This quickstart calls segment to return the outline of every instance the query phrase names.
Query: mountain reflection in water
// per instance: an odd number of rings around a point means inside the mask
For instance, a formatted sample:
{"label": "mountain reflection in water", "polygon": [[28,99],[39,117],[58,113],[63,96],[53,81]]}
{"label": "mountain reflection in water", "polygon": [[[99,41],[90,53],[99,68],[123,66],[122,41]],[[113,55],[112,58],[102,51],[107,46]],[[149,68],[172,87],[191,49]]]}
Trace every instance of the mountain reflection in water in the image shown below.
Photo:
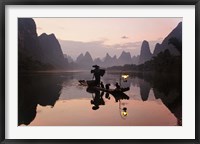
{"label": "mountain reflection in water", "polygon": [[[181,83],[181,79],[180,77],[165,75],[139,74],[129,73],[130,76],[127,82],[121,82],[123,87],[130,87],[129,91],[125,92],[126,97],[118,96],[114,96],[105,92],[97,91],[90,93],[86,91],[87,87],[80,86],[78,80],[83,79],[88,80],[92,79],[92,75],[88,72],[64,72],[62,73],[36,73],[19,75],[19,85],[18,108],[18,125],[37,125],[46,126],[44,125],[55,126],[59,125],[61,126],[68,125],[79,126],[84,125],[88,126],[92,125],[96,126],[101,125],[129,126],[172,125],[182,125],[182,104]],[[111,88],[115,88],[114,84],[120,81],[119,77],[121,73],[107,73],[102,79],[104,84],[111,83]],[[126,119],[122,118],[126,116]]]}

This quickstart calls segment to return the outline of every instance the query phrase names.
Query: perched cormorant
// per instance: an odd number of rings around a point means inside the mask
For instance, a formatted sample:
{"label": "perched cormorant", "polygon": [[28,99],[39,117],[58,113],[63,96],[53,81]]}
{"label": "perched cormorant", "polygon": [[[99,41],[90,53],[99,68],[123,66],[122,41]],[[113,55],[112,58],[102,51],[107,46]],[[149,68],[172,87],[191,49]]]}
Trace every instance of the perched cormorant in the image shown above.
{"label": "perched cormorant", "polygon": [[120,85],[117,83],[115,84],[116,88],[116,89],[120,89]]}
{"label": "perched cormorant", "polygon": [[105,86],[107,90],[109,89],[110,85],[111,84],[106,84]]}
{"label": "perched cormorant", "polygon": [[104,88],[104,85],[102,81],[100,84],[101,88]]}

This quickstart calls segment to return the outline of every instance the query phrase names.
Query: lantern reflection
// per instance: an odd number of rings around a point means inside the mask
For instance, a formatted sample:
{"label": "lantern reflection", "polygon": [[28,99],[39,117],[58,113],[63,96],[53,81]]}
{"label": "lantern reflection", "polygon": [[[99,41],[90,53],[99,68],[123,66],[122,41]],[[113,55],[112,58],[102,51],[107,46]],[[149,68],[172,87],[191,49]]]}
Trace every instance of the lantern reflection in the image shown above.
{"label": "lantern reflection", "polygon": [[[128,116],[127,107],[125,106],[127,103],[120,102],[122,101],[120,99],[119,104],[119,109],[121,118],[125,120],[127,117]],[[123,107],[123,108],[122,109],[122,107]]]}

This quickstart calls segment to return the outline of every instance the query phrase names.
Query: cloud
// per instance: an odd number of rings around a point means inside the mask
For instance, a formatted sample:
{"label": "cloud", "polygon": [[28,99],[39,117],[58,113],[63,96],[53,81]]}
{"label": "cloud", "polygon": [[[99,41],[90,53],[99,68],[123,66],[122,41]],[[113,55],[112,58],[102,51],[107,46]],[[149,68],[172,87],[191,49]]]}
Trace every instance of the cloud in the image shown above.
{"label": "cloud", "polygon": [[124,36],[120,37],[123,39],[128,39],[130,37]]}

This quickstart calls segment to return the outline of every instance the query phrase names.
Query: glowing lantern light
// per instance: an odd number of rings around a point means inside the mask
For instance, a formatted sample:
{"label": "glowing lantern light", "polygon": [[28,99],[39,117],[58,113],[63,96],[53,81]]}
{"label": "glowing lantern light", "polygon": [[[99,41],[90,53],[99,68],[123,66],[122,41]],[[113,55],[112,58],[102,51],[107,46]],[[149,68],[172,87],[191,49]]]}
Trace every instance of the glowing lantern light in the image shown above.
{"label": "glowing lantern light", "polygon": [[122,76],[120,77],[122,77],[124,82],[127,82],[127,80],[129,76],[128,74],[122,74]]}

